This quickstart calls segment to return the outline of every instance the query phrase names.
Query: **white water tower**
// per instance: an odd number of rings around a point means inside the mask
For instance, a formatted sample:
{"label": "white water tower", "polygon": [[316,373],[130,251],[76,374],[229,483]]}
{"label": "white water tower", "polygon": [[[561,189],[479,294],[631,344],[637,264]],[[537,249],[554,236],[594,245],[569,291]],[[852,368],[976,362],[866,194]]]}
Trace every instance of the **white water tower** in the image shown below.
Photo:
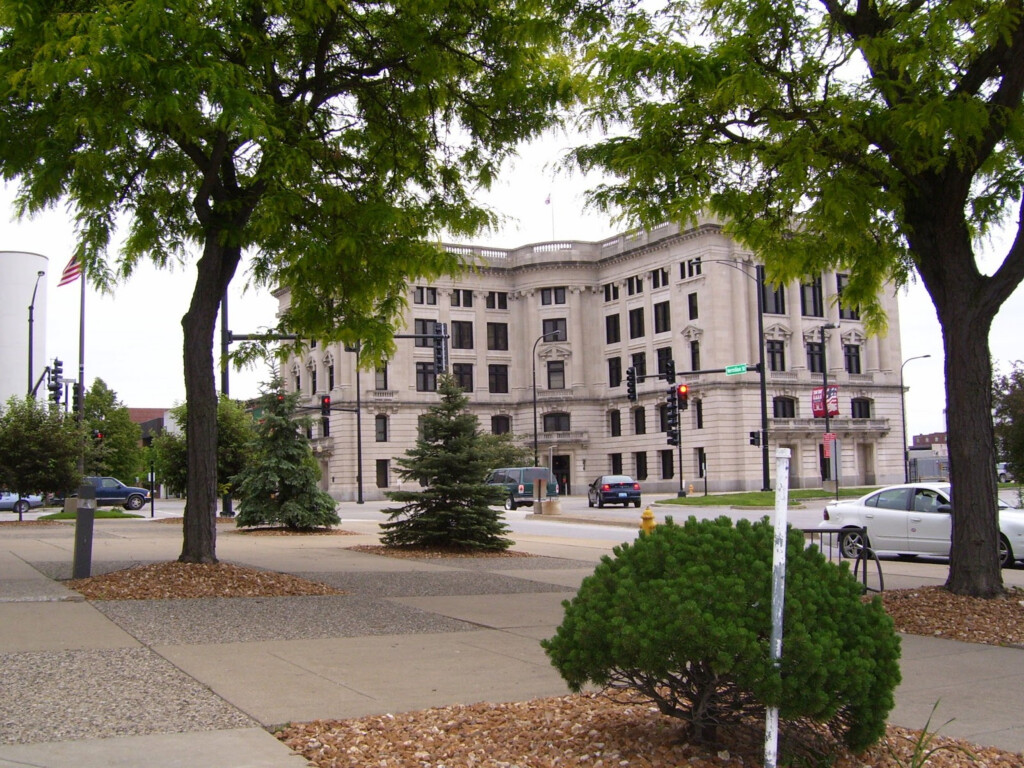
{"label": "white water tower", "polygon": [[[0,251],[0,362],[0,402],[4,403],[12,396],[24,397],[30,389],[29,374],[33,387],[47,365],[46,345],[47,289],[49,262],[47,257],[40,254],[14,251]],[[37,392],[47,395],[44,381]],[[29,348],[33,351],[29,360]]]}

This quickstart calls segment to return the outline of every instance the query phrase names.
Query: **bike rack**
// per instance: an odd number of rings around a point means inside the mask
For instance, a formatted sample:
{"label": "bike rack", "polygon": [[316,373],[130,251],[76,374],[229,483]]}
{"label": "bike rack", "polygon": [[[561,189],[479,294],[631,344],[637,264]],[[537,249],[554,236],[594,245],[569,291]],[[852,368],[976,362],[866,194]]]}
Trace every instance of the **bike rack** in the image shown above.
{"label": "bike rack", "polygon": [[[831,561],[836,560],[840,562],[845,559],[840,545],[842,535],[849,533],[859,533],[862,540],[867,540],[867,528],[847,527],[845,528],[821,528],[801,529],[809,544],[816,544],[821,552]],[[865,592],[882,592],[884,588],[884,578],[880,561],[874,550],[868,547],[858,547],[858,554],[854,562],[853,571],[854,578],[862,583]],[[872,560],[874,564],[878,579],[878,588],[868,585],[868,565]]]}

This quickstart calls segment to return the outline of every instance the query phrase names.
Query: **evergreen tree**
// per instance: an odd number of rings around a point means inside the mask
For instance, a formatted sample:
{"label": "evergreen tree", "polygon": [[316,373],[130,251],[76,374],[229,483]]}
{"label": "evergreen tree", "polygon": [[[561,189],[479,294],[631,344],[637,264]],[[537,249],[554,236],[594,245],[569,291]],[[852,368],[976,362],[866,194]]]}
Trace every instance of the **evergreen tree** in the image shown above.
{"label": "evergreen tree", "polygon": [[253,460],[231,481],[240,500],[236,522],[239,527],[278,524],[297,530],[337,525],[341,521],[335,510],[336,503],[332,497],[318,487],[319,467],[305,436],[301,433],[309,419],[295,419],[297,396],[272,392],[262,397],[263,421],[257,426]]}
{"label": "evergreen tree", "polygon": [[96,378],[85,395],[84,412],[86,434],[103,436],[87,442],[84,467],[86,475],[113,476],[130,485],[134,485],[145,472],[143,461],[144,452],[141,443],[141,427],[132,421],[128,407],[118,399],[117,393],[100,378]]}
{"label": "evergreen tree", "polygon": [[390,519],[380,525],[384,532],[382,542],[388,546],[431,547],[471,550],[504,550],[513,542],[504,536],[508,529],[494,506],[501,503],[504,489],[484,483],[489,466],[486,452],[481,450],[482,440],[477,417],[467,411],[468,399],[451,376],[445,375],[437,379],[441,402],[422,418],[420,438],[405,457],[397,460],[402,480],[418,482],[424,490],[387,492],[388,499],[401,503],[402,507],[386,509]]}

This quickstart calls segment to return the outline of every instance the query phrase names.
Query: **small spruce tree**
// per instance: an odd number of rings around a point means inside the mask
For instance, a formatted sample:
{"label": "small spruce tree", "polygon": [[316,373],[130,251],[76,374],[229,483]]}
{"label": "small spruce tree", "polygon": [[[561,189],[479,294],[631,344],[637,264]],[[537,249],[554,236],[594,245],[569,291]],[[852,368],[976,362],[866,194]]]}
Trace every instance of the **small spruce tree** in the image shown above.
{"label": "small spruce tree", "polygon": [[413,448],[397,460],[399,476],[405,481],[418,482],[424,489],[417,491],[405,490],[386,493],[390,500],[401,503],[402,507],[385,509],[390,519],[382,525],[382,542],[387,546],[426,547],[471,550],[504,550],[513,542],[504,536],[508,529],[495,506],[501,503],[504,489],[484,483],[488,469],[487,452],[483,450],[477,417],[467,411],[468,399],[451,376],[443,375],[438,378],[438,390],[442,399],[421,421],[421,435]]}
{"label": "small spruce tree", "polygon": [[236,523],[240,528],[268,524],[279,524],[295,530],[332,526],[340,523],[334,499],[318,487],[319,468],[305,436],[299,432],[307,420],[295,418],[297,396],[271,392],[262,396],[263,420],[257,425],[253,460],[231,480],[240,501]]}

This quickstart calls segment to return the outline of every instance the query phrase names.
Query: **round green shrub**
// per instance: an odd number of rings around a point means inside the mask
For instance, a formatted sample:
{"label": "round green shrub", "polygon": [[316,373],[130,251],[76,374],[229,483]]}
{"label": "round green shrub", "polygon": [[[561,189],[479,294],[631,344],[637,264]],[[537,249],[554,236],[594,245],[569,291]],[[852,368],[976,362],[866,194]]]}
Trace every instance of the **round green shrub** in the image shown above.
{"label": "round green shrub", "polygon": [[691,516],[681,527],[670,520],[632,544],[619,545],[583,582],[574,600],[565,602],[565,616],[554,637],[541,643],[555,666],[574,692],[589,683],[604,687],[635,689],[655,703],[663,713],[689,721],[695,740],[711,740],[717,725],[764,712],[765,706],[777,706],[783,720],[809,718],[826,724],[857,752],[881,738],[900,678],[898,637],[878,598],[866,603],[846,563],[832,564],[814,547],[807,548],[800,531],[788,531],[782,658],[778,668],[770,660],[773,527],[766,521],[697,520]]}

